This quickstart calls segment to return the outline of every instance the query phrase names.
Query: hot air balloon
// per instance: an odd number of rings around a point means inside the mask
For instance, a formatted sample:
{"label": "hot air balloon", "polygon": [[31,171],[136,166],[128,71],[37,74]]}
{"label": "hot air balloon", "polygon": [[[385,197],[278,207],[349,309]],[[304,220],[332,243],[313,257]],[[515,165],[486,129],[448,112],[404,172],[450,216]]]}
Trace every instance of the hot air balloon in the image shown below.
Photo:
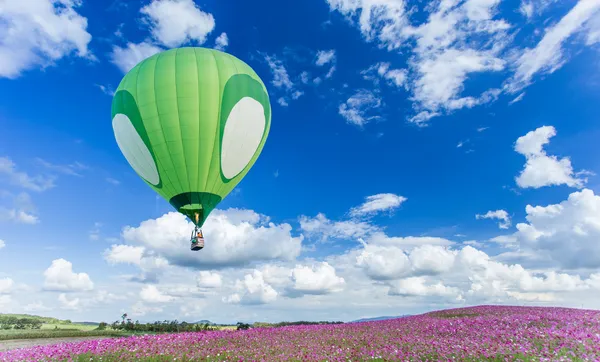
{"label": "hot air balloon", "polygon": [[145,183],[166,200],[179,212],[187,216],[195,225],[191,240],[191,250],[200,250],[205,246],[201,228],[211,212],[235,187],[245,176],[259,157],[269,133],[271,121],[271,106],[265,85],[252,68],[234,56],[217,50],[198,47],[185,47],[163,51],[140,62],[124,76],[115,93],[112,103],[112,125],[118,147],[129,164]]}

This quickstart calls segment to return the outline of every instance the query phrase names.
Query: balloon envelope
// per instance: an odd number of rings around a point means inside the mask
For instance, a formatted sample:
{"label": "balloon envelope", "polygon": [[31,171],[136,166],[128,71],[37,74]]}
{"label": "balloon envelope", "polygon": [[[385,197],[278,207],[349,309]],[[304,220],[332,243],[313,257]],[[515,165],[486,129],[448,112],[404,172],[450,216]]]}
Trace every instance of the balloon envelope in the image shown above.
{"label": "balloon envelope", "polygon": [[263,82],[247,64],[231,55],[217,50],[195,47],[168,50],[149,57],[138,64],[125,75],[115,93],[112,104],[112,125],[117,144],[130,165],[143,180],[177,210],[190,218],[196,225],[201,226],[211,212],[233,189],[254,165],[264,146],[270,129],[271,119],[271,109],[268,94]]}

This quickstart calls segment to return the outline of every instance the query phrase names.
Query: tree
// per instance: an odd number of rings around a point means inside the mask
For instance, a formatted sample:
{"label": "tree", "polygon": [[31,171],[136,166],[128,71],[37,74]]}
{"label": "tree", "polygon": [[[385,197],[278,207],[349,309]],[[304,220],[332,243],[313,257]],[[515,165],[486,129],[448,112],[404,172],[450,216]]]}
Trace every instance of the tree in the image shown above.
{"label": "tree", "polygon": [[238,322],[237,325],[237,330],[248,330],[250,327],[250,325],[246,323]]}

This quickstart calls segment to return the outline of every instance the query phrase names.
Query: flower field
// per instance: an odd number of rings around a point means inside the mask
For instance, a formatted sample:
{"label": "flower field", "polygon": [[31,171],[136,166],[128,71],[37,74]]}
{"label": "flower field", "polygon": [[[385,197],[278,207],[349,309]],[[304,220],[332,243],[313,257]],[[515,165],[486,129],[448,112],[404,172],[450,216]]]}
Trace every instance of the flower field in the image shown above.
{"label": "flower field", "polygon": [[0,353],[0,361],[50,361],[57,360],[80,361],[178,361],[353,361],[368,360],[391,361],[483,361],[600,361],[600,311],[559,308],[481,306],[435,312],[393,320],[334,325],[296,326],[276,328],[259,328],[242,331],[219,331],[138,336],[31,348]]}

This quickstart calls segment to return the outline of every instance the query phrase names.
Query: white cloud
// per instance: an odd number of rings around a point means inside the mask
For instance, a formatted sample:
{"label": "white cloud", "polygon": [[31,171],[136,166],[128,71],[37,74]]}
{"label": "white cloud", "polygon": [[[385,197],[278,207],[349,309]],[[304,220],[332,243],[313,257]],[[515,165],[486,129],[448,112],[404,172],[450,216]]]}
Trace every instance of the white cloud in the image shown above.
{"label": "white cloud", "polygon": [[81,307],[80,302],[80,298],[74,298],[70,300],[67,297],[65,293],[61,293],[58,297],[59,302],[60,302],[63,309],[72,310],[79,310]]}
{"label": "white cloud", "polygon": [[479,98],[468,97],[462,98],[456,98],[463,91],[463,85],[469,74],[490,71],[499,71],[504,69],[504,61],[495,56],[493,52],[470,49],[448,49],[431,54],[427,53],[422,59],[412,65],[420,75],[413,85],[414,99],[426,110],[435,112],[443,108],[452,109],[459,109],[490,101],[493,97],[483,95]]}
{"label": "white cloud", "polygon": [[449,246],[454,244],[454,242],[450,240],[438,237],[424,236],[416,237],[412,236],[402,237],[391,237],[380,231],[376,231],[369,235],[367,241],[369,244],[395,246],[406,248],[410,248],[425,245]]}
{"label": "white cloud", "polygon": [[163,311],[163,308],[155,306],[147,306],[140,301],[137,301],[131,308],[131,316],[138,316],[138,317],[147,315],[149,313],[159,313]]}
{"label": "white cloud", "polygon": [[368,114],[377,109],[382,105],[382,100],[371,91],[364,89],[360,89],[345,102],[339,106],[338,113],[349,123],[361,127],[374,119],[381,118],[378,116],[369,116]]}
{"label": "white cloud", "polygon": [[532,78],[538,73],[552,73],[564,65],[566,61],[563,52],[563,43],[570,37],[583,29],[586,22],[595,14],[600,10],[600,2],[596,1],[580,0],[559,22],[547,29],[541,41],[537,44],[535,48],[526,49],[516,61],[516,69],[514,77],[506,84],[507,90],[513,93],[517,92],[531,83]]}
{"label": "white cloud", "polygon": [[408,198],[390,193],[381,193],[383,194],[378,194],[367,197],[365,202],[361,205],[350,210],[350,215],[354,217],[369,215],[375,214],[384,211],[389,211],[393,210],[397,208],[403,203],[408,200],[406,199]]}
{"label": "white cloud", "polygon": [[398,296],[414,296],[421,297],[434,296],[447,297],[451,296],[455,297],[459,295],[459,289],[454,287],[449,287],[440,282],[433,284],[427,284],[427,279],[423,277],[410,277],[408,278],[399,280],[390,283],[390,290],[388,294]]}
{"label": "white cloud", "polygon": [[18,223],[29,224],[35,224],[39,223],[39,219],[37,216],[30,213],[22,210],[12,209],[8,209],[0,207],[0,221],[6,220],[11,221]]}
{"label": "white cloud", "polygon": [[99,84],[95,84],[103,93],[112,97],[115,93],[114,89],[111,88],[111,87]]}
{"label": "white cloud", "polygon": [[145,248],[141,246],[121,245],[112,245],[111,248],[105,251],[104,256],[105,260],[112,264],[124,263],[128,264],[139,265],[141,264],[141,260],[145,250]]}
{"label": "white cloud", "polygon": [[315,217],[311,218],[302,215],[299,219],[300,227],[305,234],[310,236],[315,235],[320,235],[323,242],[330,238],[338,239],[358,238],[378,229],[376,227],[366,222],[353,220],[339,221],[330,221],[324,214],[320,213]]}
{"label": "white cloud", "polygon": [[511,226],[511,222],[510,217],[506,211],[504,210],[497,210],[493,211],[489,210],[486,214],[478,214],[476,215],[476,219],[496,219],[501,220],[498,225],[500,229],[507,229]]}
{"label": "white cloud", "polygon": [[39,302],[36,302],[30,303],[24,306],[23,310],[30,313],[33,312],[46,312],[52,310],[52,308],[46,306],[41,302],[37,301]]}
{"label": "white cloud", "polygon": [[337,276],[334,268],[326,262],[322,262],[308,266],[299,265],[292,269],[290,278],[292,283],[288,290],[292,295],[297,294],[301,295],[306,294],[313,294],[317,295],[326,294],[339,291],[343,289],[346,283],[344,278]]}
{"label": "white cloud", "polygon": [[568,199],[558,204],[553,204],[545,206],[536,206],[526,205],[527,223],[520,223],[516,225],[517,231],[512,236],[522,249],[531,250],[538,255],[548,255],[564,267],[573,268],[600,268],[600,262],[600,216],[600,196],[594,194],[592,190],[584,189],[569,195]]}
{"label": "white cloud", "polygon": [[364,79],[371,80],[376,84],[380,83],[378,77],[386,80],[389,84],[397,87],[401,87],[405,85],[407,78],[408,71],[405,69],[390,69],[391,65],[389,62],[381,62],[376,64],[361,72]]}
{"label": "white cloud", "polygon": [[0,241],[0,249],[4,248],[6,246],[5,241],[4,242],[1,238]]}
{"label": "white cloud", "polygon": [[262,274],[259,270],[254,270],[252,274],[246,274],[243,281],[238,279],[235,286],[238,292],[223,298],[223,301],[227,303],[238,304],[245,304],[249,305],[264,304],[272,302],[277,299],[278,294],[273,287],[264,281]]}
{"label": "white cloud", "polygon": [[398,49],[406,38],[405,26],[408,24],[405,8],[404,1],[400,0],[326,0],[332,10],[336,10],[343,14],[350,20],[356,19],[361,32],[367,41],[378,41],[381,47],[385,47],[389,50]]}
{"label": "white cloud", "polygon": [[508,103],[510,104],[508,105],[511,105],[520,101],[524,98],[525,94],[525,92],[524,92],[520,94]]}
{"label": "white cloud", "polygon": [[537,188],[554,185],[566,185],[572,187],[582,187],[587,181],[587,179],[578,177],[579,174],[574,173],[570,160],[567,156],[559,160],[556,156],[549,156],[543,149],[544,145],[547,145],[556,134],[555,128],[551,126],[542,126],[517,139],[514,150],[526,157],[526,164],[520,174],[515,179],[519,187],[524,188]]}
{"label": "white cloud", "polygon": [[171,48],[180,46],[188,42],[194,41],[199,45],[204,43],[208,34],[212,32],[215,26],[215,21],[213,15],[202,11],[192,0],[154,0],[139,11],[145,16],[144,20],[150,24],[150,30],[154,39],[164,46]]}
{"label": "white cloud", "polygon": [[0,10],[0,60],[0,77],[17,78],[25,71],[37,67],[45,68],[52,65],[56,62],[75,53],[79,57],[93,57],[89,51],[88,45],[92,37],[87,31],[87,19],[76,12],[76,8],[81,5],[81,1],[61,0],[30,0],[26,1],[3,1]]}
{"label": "white cloud", "polygon": [[69,292],[74,291],[88,291],[93,289],[94,285],[87,273],[74,273],[72,267],[72,263],[62,258],[54,260],[49,268],[44,273],[45,280],[44,283],[44,289],[55,291],[65,291]]}
{"label": "white cloud", "polygon": [[12,290],[14,283],[14,282],[11,278],[5,277],[7,278],[0,278],[0,294],[9,294]]}
{"label": "white cloud", "polygon": [[34,205],[29,194],[22,192],[16,195],[14,195],[8,192],[0,192],[0,198],[6,198],[11,200],[12,204],[9,208],[0,206],[0,221],[9,221],[26,224],[36,224],[40,221],[36,214]]}
{"label": "white cloud", "polygon": [[220,274],[215,272],[205,271],[200,271],[200,272],[197,278],[197,286],[200,288],[220,288],[222,285],[222,278]]}
{"label": "white cloud", "polygon": [[282,107],[286,107],[290,105],[289,104],[284,97],[280,97],[280,99],[279,97],[277,101]]}
{"label": "white cloud", "polygon": [[227,34],[224,32],[223,32],[216,38],[215,43],[215,48],[222,51],[226,49],[226,48],[229,44],[229,40]]}
{"label": "white cloud", "polygon": [[519,8],[519,12],[523,15],[528,18],[532,17],[534,12],[534,8],[532,3],[526,0],[522,0]]}
{"label": "white cloud", "polygon": [[16,165],[9,157],[0,157],[0,174],[6,177],[11,184],[27,189],[38,192],[44,191],[54,187],[55,178],[50,176],[31,176],[24,172],[17,170]]}
{"label": "white cloud", "polygon": [[126,73],[132,69],[136,65],[143,60],[162,51],[162,48],[146,42],[142,42],[137,44],[128,42],[126,47],[113,46],[111,57],[112,62],[124,73]]}
{"label": "white cloud", "polygon": [[322,51],[318,51],[317,56],[315,63],[318,66],[323,66],[330,63],[335,63],[336,58],[336,54],[335,50],[320,50]]}
{"label": "white cloud", "polygon": [[62,165],[58,164],[54,164],[40,158],[36,158],[36,162],[47,169],[51,170],[68,175],[82,177],[81,171],[89,169],[89,167],[79,162],[75,162],[71,164]]}
{"label": "white cloud", "polygon": [[89,232],[89,236],[90,240],[96,241],[99,240],[100,236],[100,230],[102,226],[102,223],[98,222],[95,222],[92,228]]}
{"label": "white cloud", "polygon": [[272,84],[277,88],[283,88],[287,90],[291,90],[294,85],[290,78],[286,69],[282,61],[273,56],[266,55],[265,59],[271,70],[273,77]]}
{"label": "white cloud", "polygon": [[303,237],[293,237],[291,233],[292,227],[288,224],[276,224],[269,222],[267,218],[250,210],[227,209],[213,211],[203,227],[205,246],[201,253],[189,253],[190,234],[194,226],[181,213],[171,212],[157,219],[151,219],[143,222],[137,227],[128,226],[123,229],[122,238],[131,245],[144,245],[147,250],[155,252],[157,256],[163,257],[172,264],[203,269],[245,265],[251,263],[272,260],[293,260],[299,255]]}
{"label": "white cloud", "polygon": [[109,183],[116,186],[120,185],[120,181],[113,178],[107,177],[105,180]]}
{"label": "white cloud", "polygon": [[144,301],[150,303],[164,303],[169,302],[175,299],[173,296],[167,295],[162,292],[154,285],[145,285],[140,292],[140,298]]}

